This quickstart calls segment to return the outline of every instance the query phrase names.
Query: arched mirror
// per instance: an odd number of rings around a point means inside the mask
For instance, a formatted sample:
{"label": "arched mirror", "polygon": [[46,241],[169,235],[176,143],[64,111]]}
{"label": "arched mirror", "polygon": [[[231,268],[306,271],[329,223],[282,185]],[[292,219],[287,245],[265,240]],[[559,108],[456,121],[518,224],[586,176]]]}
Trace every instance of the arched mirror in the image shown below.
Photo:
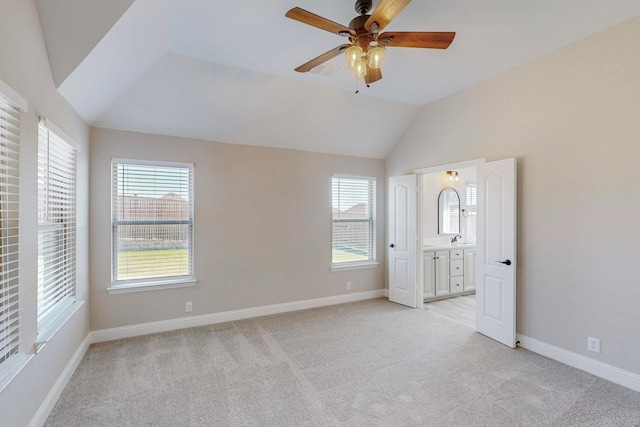
{"label": "arched mirror", "polygon": [[442,190],[439,195],[438,206],[439,206],[438,221],[438,234],[460,234],[460,198],[458,193],[454,188],[448,187]]}

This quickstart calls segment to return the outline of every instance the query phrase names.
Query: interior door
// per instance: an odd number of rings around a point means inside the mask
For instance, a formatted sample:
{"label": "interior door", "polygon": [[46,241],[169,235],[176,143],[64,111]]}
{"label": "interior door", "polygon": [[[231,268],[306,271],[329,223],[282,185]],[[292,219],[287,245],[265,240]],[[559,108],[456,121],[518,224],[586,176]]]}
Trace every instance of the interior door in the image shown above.
{"label": "interior door", "polygon": [[388,233],[389,299],[388,300],[414,308],[418,307],[417,265],[417,180],[416,175],[405,175],[407,176],[389,177],[388,198],[389,226]]}
{"label": "interior door", "polygon": [[485,163],[477,167],[477,198],[478,202],[477,225],[476,276],[476,331],[515,349],[516,341],[516,189],[516,158],[502,160]]}

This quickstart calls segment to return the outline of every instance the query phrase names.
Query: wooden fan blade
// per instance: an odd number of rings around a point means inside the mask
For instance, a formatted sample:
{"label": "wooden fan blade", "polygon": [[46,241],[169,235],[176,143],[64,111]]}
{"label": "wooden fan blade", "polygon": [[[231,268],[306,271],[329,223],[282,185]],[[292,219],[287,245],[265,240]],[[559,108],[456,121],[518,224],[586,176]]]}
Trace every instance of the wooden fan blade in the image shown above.
{"label": "wooden fan blade", "polygon": [[380,3],[374,11],[372,15],[368,18],[363,27],[369,32],[371,26],[375,21],[378,25],[378,31],[380,31],[389,24],[390,21],[408,5],[411,0],[381,0]]}
{"label": "wooden fan blade", "polygon": [[287,12],[284,16],[295,20],[338,35],[355,35],[355,31],[347,27],[297,7],[295,7]]}
{"label": "wooden fan blade", "polygon": [[386,32],[378,35],[378,44],[383,46],[398,47],[423,48],[447,49],[455,37],[456,32]]}
{"label": "wooden fan blade", "polygon": [[296,68],[295,67],[295,71],[300,72],[307,72],[319,65],[335,57],[341,53],[347,48],[352,45],[348,44],[344,44],[333,49],[319,56]]}
{"label": "wooden fan blade", "polygon": [[375,69],[371,68],[368,68],[367,73],[365,76],[365,82],[367,85],[374,82],[379,80],[382,78],[381,69],[379,68]]}

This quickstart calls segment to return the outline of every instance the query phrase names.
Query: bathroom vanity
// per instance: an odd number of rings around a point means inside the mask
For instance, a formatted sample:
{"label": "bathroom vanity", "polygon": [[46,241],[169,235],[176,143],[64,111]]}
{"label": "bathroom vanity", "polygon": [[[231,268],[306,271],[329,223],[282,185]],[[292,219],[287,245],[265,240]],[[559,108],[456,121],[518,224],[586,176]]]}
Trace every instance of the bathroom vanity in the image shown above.
{"label": "bathroom vanity", "polygon": [[476,248],[474,244],[459,244],[455,246],[450,245],[444,246],[423,246],[423,273],[424,301],[439,299],[475,293],[475,266]]}

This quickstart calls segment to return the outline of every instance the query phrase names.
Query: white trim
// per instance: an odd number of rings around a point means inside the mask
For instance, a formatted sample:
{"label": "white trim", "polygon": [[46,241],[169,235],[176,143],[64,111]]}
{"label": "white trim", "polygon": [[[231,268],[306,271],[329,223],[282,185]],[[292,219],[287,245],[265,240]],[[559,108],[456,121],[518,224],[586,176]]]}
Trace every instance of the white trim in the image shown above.
{"label": "white trim", "polygon": [[112,158],[112,164],[119,164],[142,165],[147,166],[170,167],[178,167],[194,169],[194,164],[192,163],[177,162],[165,161],[147,160],[137,159]]}
{"label": "white trim", "polygon": [[91,339],[91,332],[85,338],[69,361],[64,369],[31,420],[28,426],[31,427],[39,427],[43,426],[71,377],[79,365],[88,349]]}
{"label": "white trim", "polygon": [[0,78],[0,93],[6,98],[25,112],[28,111],[28,104],[25,98],[24,98],[3,81]]}
{"label": "white trim", "polygon": [[331,178],[351,179],[355,179],[368,180],[376,181],[377,179],[378,178],[372,176],[354,175],[333,174]]}
{"label": "white trim", "polygon": [[40,330],[38,330],[37,337],[37,341],[35,345],[35,353],[38,353],[44,346],[66,323],[82,306],[85,302],[84,300],[76,301],[72,302],[53,318]]}
{"label": "white trim", "polygon": [[79,144],[65,132],[57,126],[48,118],[44,118],[40,120],[47,129],[52,132],[65,142],[75,149],[78,152],[80,152],[82,148],[80,144]]}
{"label": "white trim", "polygon": [[517,333],[517,339],[520,347],[565,364],[592,374],[604,379],[631,389],[640,392],[640,375],[619,368],[563,349],[528,337]]}
{"label": "white trim", "polygon": [[444,170],[457,169],[462,169],[477,166],[486,163],[486,158],[482,158],[478,159],[459,162],[440,165],[436,166],[417,169],[412,172],[415,174],[427,174],[431,173],[440,172]]}
{"label": "white trim", "polygon": [[138,283],[131,283],[115,285],[106,289],[110,295],[148,291],[160,290],[177,288],[192,287],[196,285],[197,281],[198,280],[191,278],[183,280],[167,280],[153,281]]}
{"label": "white trim", "polygon": [[95,343],[176,330],[180,329],[240,320],[264,316],[346,303],[383,297],[383,289],[376,290],[291,302],[250,308],[167,320],[93,331],[91,333],[91,342]]}
{"label": "white trim", "polygon": [[332,272],[352,270],[375,268],[379,267],[379,262],[371,261],[369,262],[353,263],[331,264],[331,270]]}
{"label": "white trim", "polygon": [[28,354],[20,352],[11,356],[0,365],[0,393],[27,364],[35,354]]}
{"label": "white trim", "polygon": [[389,298],[389,291],[386,287],[384,290],[384,296],[385,298]]}

